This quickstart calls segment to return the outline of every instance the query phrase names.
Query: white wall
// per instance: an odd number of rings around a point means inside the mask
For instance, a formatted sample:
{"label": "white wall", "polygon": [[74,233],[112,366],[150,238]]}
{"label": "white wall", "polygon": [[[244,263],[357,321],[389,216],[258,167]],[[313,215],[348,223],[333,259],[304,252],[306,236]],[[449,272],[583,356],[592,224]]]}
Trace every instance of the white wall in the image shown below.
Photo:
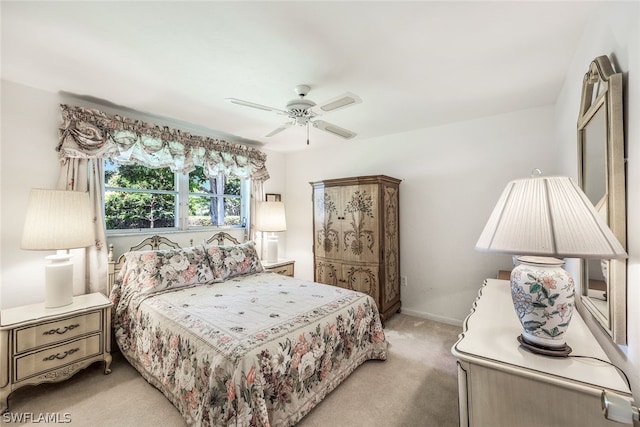
{"label": "white wall", "polygon": [[403,312],[458,324],[466,317],[485,277],[495,277],[499,268],[511,268],[511,257],[476,252],[474,247],[488,217],[508,181],[528,176],[533,168],[539,168],[549,175],[557,173],[556,157],[557,146],[554,140],[553,107],[548,106],[465,122],[373,139],[344,142],[326,149],[310,149],[287,155],[286,163],[287,255],[296,259],[296,277],[313,279],[311,182],[331,178],[383,174],[402,179],[400,186],[400,238],[401,274],[408,277],[408,286],[401,289]]}
{"label": "white wall", "polygon": [[[629,256],[627,282],[627,328],[628,346],[615,346],[587,312],[583,316],[613,362],[622,368],[630,378],[637,401],[640,392],[640,311],[638,307],[640,300],[640,122],[640,35],[640,2],[614,2],[603,4],[582,38],[567,75],[565,83],[557,101],[555,115],[557,127],[557,139],[560,143],[564,158],[563,173],[577,179],[577,135],[576,130],[583,77],[591,61],[601,55],[608,55],[618,71],[623,73],[624,123],[627,154],[627,246]],[[577,263],[572,263],[570,270],[576,280],[579,294],[581,286]]]}
{"label": "white wall", "polygon": [[58,106],[60,100],[57,95],[2,81],[1,171],[0,215],[1,235],[0,304],[4,307],[44,301],[44,256],[53,252],[24,251],[19,249],[30,188],[55,188],[60,167],[55,149],[57,142],[57,129],[61,121]]}
{"label": "white wall", "polygon": [[[61,122],[59,103],[97,108],[111,113],[118,112],[114,107],[98,105],[63,94],[49,92],[2,80],[1,85],[2,99],[0,162],[0,230],[1,234],[0,251],[0,307],[4,308],[44,301],[44,257],[54,252],[20,250],[21,235],[30,188],[56,188],[60,166],[55,148],[58,141],[58,127]],[[264,185],[267,192],[284,193],[284,155],[265,150],[267,155],[267,166],[272,178]],[[141,240],[140,236],[108,239],[115,243],[117,256],[122,252],[121,248]],[[184,245],[193,237],[184,233],[177,233],[171,238]],[[82,286],[76,286],[75,294],[83,292]],[[194,241],[201,239],[203,235],[195,235]],[[280,250],[286,251],[284,240]],[[143,116],[135,118],[152,121]],[[131,116],[130,112],[119,113]]]}

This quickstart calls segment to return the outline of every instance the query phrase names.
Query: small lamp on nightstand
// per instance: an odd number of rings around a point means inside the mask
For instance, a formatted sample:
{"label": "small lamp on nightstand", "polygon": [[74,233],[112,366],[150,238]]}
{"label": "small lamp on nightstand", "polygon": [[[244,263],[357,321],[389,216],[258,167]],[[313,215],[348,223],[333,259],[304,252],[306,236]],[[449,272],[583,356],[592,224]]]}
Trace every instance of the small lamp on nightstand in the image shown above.
{"label": "small lamp on nightstand", "polygon": [[517,258],[520,263],[511,273],[511,293],[516,313],[524,329],[518,340],[524,347],[534,352],[555,356],[566,356],[572,349],[566,344],[565,335],[575,304],[574,280],[563,267],[564,261],[558,258],[610,259],[627,257],[625,250],[581,189],[569,177],[552,177],[537,176],[527,179],[516,180],[509,183],[497,203],[476,245],[477,250],[523,255]]}
{"label": "small lamp on nightstand", "polygon": [[286,231],[286,222],[285,211],[283,202],[258,202],[256,213],[256,229],[262,232],[269,232],[273,233],[267,239],[267,252],[266,261],[270,263],[278,262],[278,239],[274,232]]}
{"label": "small lamp on nightstand", "polygon": [[[96,243],[93,230],[93,216],[88,193],[62,190],[32,189],[27,210],[22,239],[21,248],[29,250],[65,250],[90,246]],[[70,260],[71,256],[67,253],[45,256],[51,262],[45,266],[45,308],[52,308],[64,306],[73,303],[73,265]]]}

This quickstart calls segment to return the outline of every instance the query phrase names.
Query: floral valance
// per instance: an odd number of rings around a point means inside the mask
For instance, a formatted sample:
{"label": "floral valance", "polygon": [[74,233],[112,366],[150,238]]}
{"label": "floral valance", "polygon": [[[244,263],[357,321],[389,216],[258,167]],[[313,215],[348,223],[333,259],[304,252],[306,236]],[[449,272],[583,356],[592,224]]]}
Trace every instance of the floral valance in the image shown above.
{"label": "floral valance", "polygon": [[266,154],[254,148],[214,138],[194,135],[175,129],[117,115],[111,115],[98,110],[79,107],[72,107],[60,104],[63,122],[59,128],[60,137],[57,149],[61,158],[109,158],[123,164],[135,163],[155,168],[162,167],[169,167],[175,172],[187,173],[194,170],[195,166],[202,166],[208,176],[214,176],[221,172],[242,178],[250,178],[257,181],[265,181],[270,177],[265,166]]}

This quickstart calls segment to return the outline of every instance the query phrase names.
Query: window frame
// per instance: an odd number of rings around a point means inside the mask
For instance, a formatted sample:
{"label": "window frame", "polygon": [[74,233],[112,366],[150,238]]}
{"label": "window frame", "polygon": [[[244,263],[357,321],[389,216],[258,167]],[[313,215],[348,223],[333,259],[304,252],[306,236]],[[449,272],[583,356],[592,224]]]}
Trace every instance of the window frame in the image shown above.
{"label": "window frame", "polygon": [[[238,178],[240,182],[240,195],[236,195],[200,193],[191,193],[189,187],[189,173],[174,172],[174,190],[136,189],[122,187],[111,187],[107,185],[106,174],[108,169],[104,168],[102,189],[105,196],[108,191],[121,191],[133,193],[162,194],[174,195],[175,199],[174,222],[174,227],[115,229],[106,228],[107,217],[105,211],[106,199],[102,204],[106,236],[161,234],[165,233],[211,231],[235,229],[240,230],[249,229],[250,179]],[[225,225],[189,226],[189,196],[202,196],[229,198],[240,198],[240,225]],[[120,165],[117,161],[113,163]]]}

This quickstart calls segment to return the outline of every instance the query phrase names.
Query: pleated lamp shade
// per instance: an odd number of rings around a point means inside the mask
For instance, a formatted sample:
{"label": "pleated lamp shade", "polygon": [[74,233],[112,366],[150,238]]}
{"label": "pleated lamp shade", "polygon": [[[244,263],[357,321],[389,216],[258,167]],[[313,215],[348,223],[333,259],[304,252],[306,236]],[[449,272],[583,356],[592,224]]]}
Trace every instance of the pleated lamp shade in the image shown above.
{"label": "pleated lamp shade", "polygon": [[32,189],[30,195],[25,221],[22,239],[21,248],[29,250],[57,250],[86,247],[95,244],[92,220],[93,216],[90,209],[89,194],[84,192],[42,189]]}
{"label": "pleated lamp shade", "polygon": [[273,232],[277,232],[286,231],[286,225],[285,208],[283,202],[258,202],[257,207],[255,228],[260,231]]}
{"label": "pleated lamp shade", "polygon": [[537,176],[531,178],[512,181],[507,185],[491,215],[476,245],[476,250],[524,255],[534,255],[567,258],[605,259],[627,258],[626,252],[604,220],[596,210],[582,190],[569,177],[553,177]]}

